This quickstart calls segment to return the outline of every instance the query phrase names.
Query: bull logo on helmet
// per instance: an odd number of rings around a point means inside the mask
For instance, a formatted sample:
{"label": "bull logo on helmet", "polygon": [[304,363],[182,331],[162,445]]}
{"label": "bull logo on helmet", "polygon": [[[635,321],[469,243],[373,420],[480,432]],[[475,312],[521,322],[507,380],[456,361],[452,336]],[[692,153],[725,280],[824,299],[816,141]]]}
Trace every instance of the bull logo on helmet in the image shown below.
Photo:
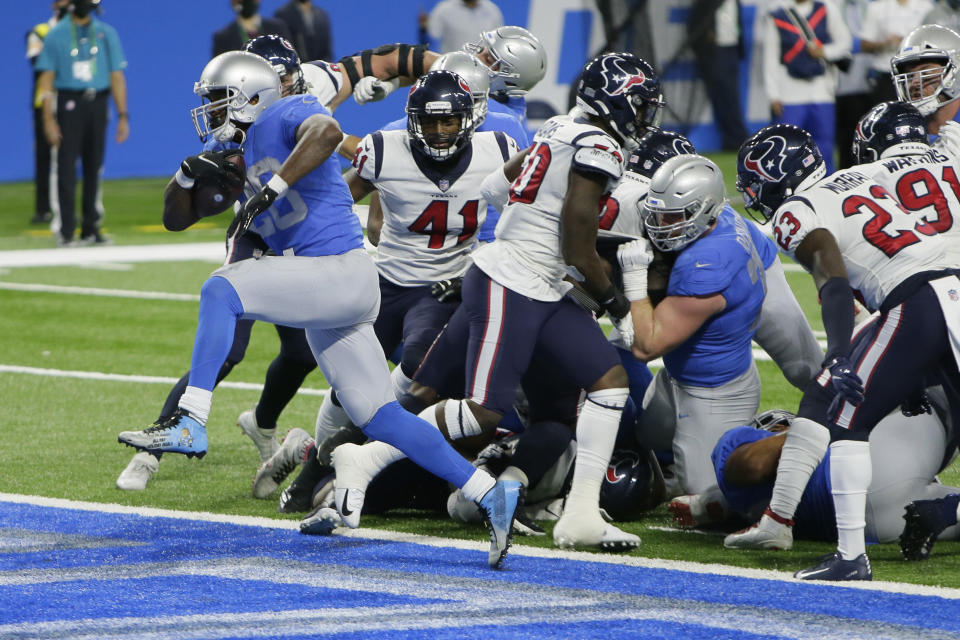
{"label": "bull logo on helmet", "polygon": [[611,462],[606,471],[606,480],[610,483],[615,484],[630,476],[631,470],[639,466],[640,460],[639,455],[631,451],[623,451],[623,456],[615,462]]}
{"label": "bull logo on helmet", "polygon": [[784,159],[783,153],[786,147],[786,139],[781,136],[771,136],[757,144],[744,159],[744,167],[769,181],[778,182],[786,175],[782,167]]}
{"label": "bull logo on helmet", "polygon": [[604,91],[610,95],[620,95],[626,93],[629,88],[638,85],[643,86],[647,79],[642,70],[633,65],[627,65],[623,58],[615,56],[608,56],[603,60],[601,73],[605,82]]}

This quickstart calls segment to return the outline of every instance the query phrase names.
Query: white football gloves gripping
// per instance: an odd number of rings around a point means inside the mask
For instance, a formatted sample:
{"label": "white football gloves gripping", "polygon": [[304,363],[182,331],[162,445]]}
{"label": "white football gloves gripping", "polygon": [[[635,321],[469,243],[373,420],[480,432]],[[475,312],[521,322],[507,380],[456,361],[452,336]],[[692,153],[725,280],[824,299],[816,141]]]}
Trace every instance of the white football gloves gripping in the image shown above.
{"label": "white football gloves gripping", "polygon": [[378,101],[383,99],[399,86],[399,82],[389,81],[384,81],[372,76],[365,76],[355,84],[353,94],[354,100],[359,104]]}
{"label": "white football gloves gripping", "polygon": [[648,268],[654,257],[652,247],[648,239],[641,238],[619,246],[617,253],[618,261],[622,269],[623,285],[624,294],[630,302],[641,300],[648,297],[647,284]]}

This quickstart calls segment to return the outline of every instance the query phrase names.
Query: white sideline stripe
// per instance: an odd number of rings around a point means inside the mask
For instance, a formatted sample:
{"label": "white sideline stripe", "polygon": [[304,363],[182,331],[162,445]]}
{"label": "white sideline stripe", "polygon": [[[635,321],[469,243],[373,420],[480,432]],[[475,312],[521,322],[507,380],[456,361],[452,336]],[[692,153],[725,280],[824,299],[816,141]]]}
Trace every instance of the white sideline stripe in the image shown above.
{"label": "white sideline stripe", "polygon": [[80,295],[128,298],[197,302],[201,299],[199,294],[184,294],[150,291],[146,291],[84,287],[56,285],[4,282],[0,281],[0,290],[71,294]]}
{"label": "white sideline stripe", "polygon": [[[790,573],[770,570],[740,568],[717,564],[700,563],[688,561],[676,561],[532,547],[514,544],[509,552],[514,556],[552,558],[645,568],[663,569],[710,575],[717,575],[785,582],[796,582]],[[299,531],[299,522],[292,520],[163,509],[147,507],[138,507],[108,503],[97,503],[19,494],[0,493],[0,501],[21,504],[87,511],[223,523]],[[487,551],[490,543],[467,541],[374,529],[359,528],[354,530],[339,528],[336,534],[341,537],[411,543],[434,547],[478,551]],[[818,581],[814,584],[828,588],[849,588],[912,595],[940,597],[945,599],[960,600],[960,589],[881,581],[836,584]]]}
{"label": "white sideline stripe", "polygon": [[[12,373],[54,377],[120,382],[173,385],[180,379],[169,377],[117,374],[97,372],[63,370],[0,364],[0,373]],[[256,383],[221,381],[217,387],[243,390],[262,391],[264,385]],[[305,395],[326,396],[329,390],[301,387],[297,392]]]}

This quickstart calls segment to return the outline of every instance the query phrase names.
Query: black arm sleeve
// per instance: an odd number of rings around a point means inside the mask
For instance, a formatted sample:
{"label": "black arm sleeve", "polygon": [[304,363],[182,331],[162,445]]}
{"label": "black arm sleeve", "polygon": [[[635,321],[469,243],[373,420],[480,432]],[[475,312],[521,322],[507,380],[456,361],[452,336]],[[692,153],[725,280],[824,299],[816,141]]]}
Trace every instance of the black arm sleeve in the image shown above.
{"label": "black arm sleeve", "polygon": [[819,294],[822,306],[822,317],[827,338],[827,352],[824,362],[828,362],[835,357],[848,354],[854,326],[854,297],[847,278],[832,277],[820,289]]}

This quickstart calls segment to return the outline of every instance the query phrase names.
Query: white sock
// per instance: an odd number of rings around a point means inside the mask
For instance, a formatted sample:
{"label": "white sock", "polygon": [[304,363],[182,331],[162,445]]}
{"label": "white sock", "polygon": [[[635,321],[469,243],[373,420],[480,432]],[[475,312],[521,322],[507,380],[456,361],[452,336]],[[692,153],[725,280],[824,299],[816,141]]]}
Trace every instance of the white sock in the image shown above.
{"label": "white sock", "polygon": [[[470,408],[466,400],[449,400],[445,400],[444,415],[447,430],[450,440],[454,440],[479,435],[482,431],[480,424]],[[434,414],[429,407],[425,412],[429,412],[433,420],[435,420]]]}
{"label": "white sock", "polygon": [[577,453],[571,488],[567,500],[565,511],[570,512],[581,511],[594,512],[598,510],[600,489],[613,451],[623,407],[630,391],[625,388],[617,388],[588,393],[583,407],[578,418],[576,431],[577,441]]}
{"label": "white sock", "polygon": [[212,391],[192,386],[187,386],[178,403],[179,407],[185,410],[203,426],[208,419],[212,401]]}
{"label": "white sock", "polygon": [[496,483],[493,477],[485,471],[478,469],[472,475],[464,485],[460,489],[464,497],[474,502],[479,502],[482,498]]}
{"label": "white sock", "polygon": [[869,442],[864,441],[842,440],[830,444],[830,472],[833,500],[835,509],[838,535],[838,550],[844,560],[851,560],[866,552],[864,536],[866,496],[872,477]]}
{"label": "white sock", "polygon": [[404,374],[400,365],[397,365],[393,370],[391,374],[391,384],[395,397],[403,404],[402,399],[409,394],[409,390],[414,381]]}
{"label": "white sock", "polygon": [[318,412],[315,428],[315,439],[318,445],[323,442],[331,435],[335,433],[341,428],[348,425],[350,421],[345,411],[342,407],[336,405],[333,400],[333,393],[331,392],[325,396]]}
{"label": "white sock", "polygon": [[804,418],[795,418],[790,421],[791,426],[786,436],[778,464],[775,484],[769,507],[774,513],[787,520],[793,519],[805,488],[813,472],[823,459],[830,441],[830,434],[827,428],[811,420]]}

